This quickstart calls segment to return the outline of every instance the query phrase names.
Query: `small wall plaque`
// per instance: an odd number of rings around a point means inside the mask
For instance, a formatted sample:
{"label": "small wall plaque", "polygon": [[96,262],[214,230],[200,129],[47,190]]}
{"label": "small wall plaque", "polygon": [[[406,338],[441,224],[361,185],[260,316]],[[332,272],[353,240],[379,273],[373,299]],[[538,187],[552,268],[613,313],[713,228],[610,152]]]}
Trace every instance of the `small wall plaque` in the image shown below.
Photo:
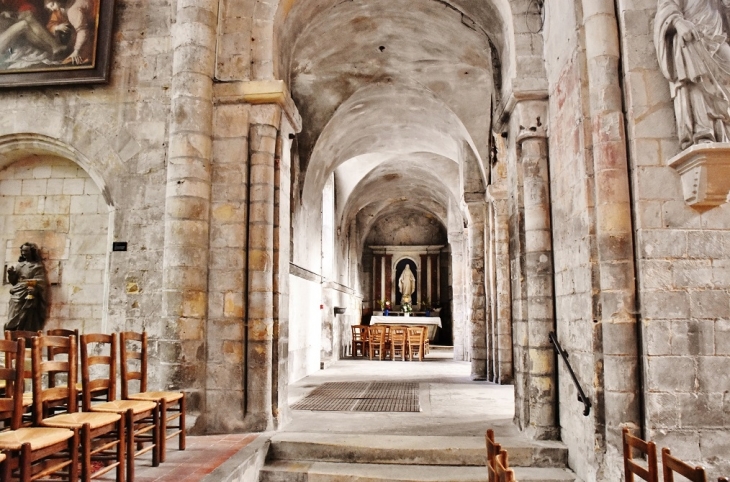
{"label": "small wall plaque", "polygon": [[112,251],[116,252],[117,251],[127,251],[127,242],[113,242],[113,244]]}

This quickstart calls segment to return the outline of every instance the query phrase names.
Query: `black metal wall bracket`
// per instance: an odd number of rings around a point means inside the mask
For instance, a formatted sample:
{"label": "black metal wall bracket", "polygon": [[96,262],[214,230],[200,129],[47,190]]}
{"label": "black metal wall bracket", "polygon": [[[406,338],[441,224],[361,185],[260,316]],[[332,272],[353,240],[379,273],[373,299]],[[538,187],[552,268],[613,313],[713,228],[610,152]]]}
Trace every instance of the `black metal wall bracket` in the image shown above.
{"label": "black metal wall bracket", "polygon": [[555,332],[549,332],[549,338],[558,354],[560,354],[565,362],[569,372],[578,391],[578,399],[584,406],[583,416],[589,416],[592,404],[586,396],[576,376],[568,359],[568,353],[564,351],[558,341]]}

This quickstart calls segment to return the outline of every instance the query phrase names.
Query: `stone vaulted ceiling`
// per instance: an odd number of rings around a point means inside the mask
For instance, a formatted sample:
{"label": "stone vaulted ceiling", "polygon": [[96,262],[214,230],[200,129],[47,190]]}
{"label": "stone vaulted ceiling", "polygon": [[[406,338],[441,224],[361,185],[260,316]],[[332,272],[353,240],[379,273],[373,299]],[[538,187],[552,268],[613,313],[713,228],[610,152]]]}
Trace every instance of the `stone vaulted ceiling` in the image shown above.
{"label": "stone vaulted ceiling", "polygon": [[493,99],[492,47],[486,33],[458,9],[440,0],[350,0],[333,3],[300,1],[292,8],[279,41],[284,63],[281,74],[288,82],[303,119],[303,129],[299,138],[299,153],[304,173],[303,200],[315,204],[330,173],[335,172],[336,194],[336,221],[339,226],[348,225],[364,208],[378,213],[371,218],[378,219],[395,204],[436,216],[445,225],[449,205],[459,204],[464,184],[464,172],[481,172],[465,166],[468,159],[480,163],[488,157],[490,117]]}

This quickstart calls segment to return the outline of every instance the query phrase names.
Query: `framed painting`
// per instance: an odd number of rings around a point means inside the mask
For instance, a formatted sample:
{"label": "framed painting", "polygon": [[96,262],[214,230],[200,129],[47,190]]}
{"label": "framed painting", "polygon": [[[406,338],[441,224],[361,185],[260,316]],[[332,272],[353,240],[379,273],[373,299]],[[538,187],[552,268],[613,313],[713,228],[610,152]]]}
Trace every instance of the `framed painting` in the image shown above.
{"label": "framed painting", "polygon": [[11,87],[93,83],[108,82],[113,19],[114,0],[0,0],[0,87]]}

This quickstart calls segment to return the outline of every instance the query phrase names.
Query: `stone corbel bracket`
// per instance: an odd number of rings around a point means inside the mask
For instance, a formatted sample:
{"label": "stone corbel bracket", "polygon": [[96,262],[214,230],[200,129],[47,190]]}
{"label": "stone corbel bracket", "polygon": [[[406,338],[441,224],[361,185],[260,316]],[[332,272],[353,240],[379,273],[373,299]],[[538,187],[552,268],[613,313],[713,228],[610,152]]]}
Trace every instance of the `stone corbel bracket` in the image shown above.
{"label": "stone corbel bracket", "polygon": [[682,188],[685,200],[688,205],[699,210],[707,210],[726,203],[730,192],[730,143],[707,143],[692,146],[679,153],[668,161],[669,166],[673,167],[680,175]]}
{"label": "stone corbel bracket", "polygon": [[232,82],[215,84],[215,96],[218,104],[234,104],[242,102],[250,104],[278,104],[286,116],[295,132],[300,132],[302,128],[302,119],[284,81],[278,80],[261,80],[257,81]]}

